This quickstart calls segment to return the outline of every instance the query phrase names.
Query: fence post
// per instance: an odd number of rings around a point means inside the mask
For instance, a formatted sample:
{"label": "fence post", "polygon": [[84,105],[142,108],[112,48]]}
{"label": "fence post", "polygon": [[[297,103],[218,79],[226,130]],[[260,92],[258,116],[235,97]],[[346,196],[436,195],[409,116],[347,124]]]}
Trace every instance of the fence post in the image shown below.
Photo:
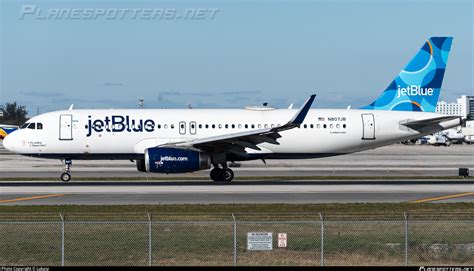
{"label": "fence post", "polygon": [[148,258],[149,266],[152,266],[152,218],[150,214],[151,213],[147,213],[148,217]]}
{"label": "fence post", "polygon": [[321,222],[321,254],[320,265],[323,266],[324,266],[324,218],[322,214],[320,212],[319,214]]}
{"label": "fence post", "polygon": [[237,266],[237,222],[235,217],[233,213],[232,212],[233,224],[233,266]]}
{"label": "fence post", "polygon": [[65,266],[65,221],[64,217],[60,212],[61,224],[61,266]]}
{"label": "fence post", "polygon": [[408,217],[407,213],[404,212],[405,226],[405,266],[408,266],[408,234]]}

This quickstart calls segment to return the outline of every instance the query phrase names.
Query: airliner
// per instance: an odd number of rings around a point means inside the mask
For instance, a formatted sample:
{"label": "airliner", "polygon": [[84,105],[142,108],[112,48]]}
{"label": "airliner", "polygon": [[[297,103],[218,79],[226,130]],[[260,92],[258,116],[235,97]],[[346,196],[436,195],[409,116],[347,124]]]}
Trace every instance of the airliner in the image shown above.
{"label": "airliner", "polygon": [[13,125],[0,124],[0,140],[5,138],[7,135],[16,130],[20,127]]}
{"label": "airliner", "polygon": [[16,131],[12,132],[3,142],[4,147],[13,152],[28,156],[61,160],[66,165],[60,179],[65,182],[70,181],[72,160],[79,159],[126,159],[135,162],[138,171],[160,173],[184,173],[210,169],[210,178],[214,181],[230,182],[234,177],[234,172],[228,166],[229,162],[251,160],[319,158],[358,152],[420,137],[460,125],[463,120],[459,117],[434,114],[439,95],[452,42],[452,37],[430,37],[414,57],[374,102],[358,109],[310,109],[316,96],[312,94],[299,109],[278,109],[266,106],[237,109],[109,109],[102,110],[70,108],[66,110],[41,114],[30,119]]}

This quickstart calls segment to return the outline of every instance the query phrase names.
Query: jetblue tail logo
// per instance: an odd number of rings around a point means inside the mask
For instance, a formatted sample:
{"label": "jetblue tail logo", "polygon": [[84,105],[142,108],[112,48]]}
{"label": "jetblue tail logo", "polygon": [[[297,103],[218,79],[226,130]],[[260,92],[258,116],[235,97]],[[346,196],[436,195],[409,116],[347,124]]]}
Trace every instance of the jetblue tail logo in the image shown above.
{"label": "jetblue tail logo", "polygon": [[402,87],[398,86],[398,93],[397,98],[399,98],[402,96],[433,96],[434,89],[432,88],[422,88],[419,86],[413,85],[411,85],[405,88],[400,88]]}
{"label": "jetblue tail logo", "polygon": [[447,61],[452,42],[452,37],[432,37],[426,42],[415,56],[391,83],[383,93],[373,102],[369,105],[361,108],[362,109],[389,110],[408,111],[417,111],[434,112],[437,104],[445,71]]}

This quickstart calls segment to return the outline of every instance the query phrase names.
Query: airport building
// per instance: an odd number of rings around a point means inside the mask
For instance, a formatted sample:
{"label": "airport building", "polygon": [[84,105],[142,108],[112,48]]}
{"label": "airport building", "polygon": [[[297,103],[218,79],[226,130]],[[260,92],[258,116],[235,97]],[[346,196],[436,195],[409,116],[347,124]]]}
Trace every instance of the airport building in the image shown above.
{"label": "airport building", "polygon": [[474,96],[463,95],[457,99],[455,103],[448,103],[444,101],[438,101],[436,108],[436,113],[445,115],[449,115],[467,117],[472,120],[474,112]]}

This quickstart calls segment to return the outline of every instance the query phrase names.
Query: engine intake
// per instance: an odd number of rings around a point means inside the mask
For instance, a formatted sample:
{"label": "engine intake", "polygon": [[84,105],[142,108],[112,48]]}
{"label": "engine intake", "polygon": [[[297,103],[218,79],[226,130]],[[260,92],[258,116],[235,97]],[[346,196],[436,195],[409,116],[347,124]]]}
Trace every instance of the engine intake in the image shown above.
{"label": "engine intake", "polygon": [[210,168],[211,164],[211,157],[205,153],[197,151],[184,149],[161,147],[154,148],[149,148],[145,150],[145,164],[146,172],[169,173],[186,173]]}

